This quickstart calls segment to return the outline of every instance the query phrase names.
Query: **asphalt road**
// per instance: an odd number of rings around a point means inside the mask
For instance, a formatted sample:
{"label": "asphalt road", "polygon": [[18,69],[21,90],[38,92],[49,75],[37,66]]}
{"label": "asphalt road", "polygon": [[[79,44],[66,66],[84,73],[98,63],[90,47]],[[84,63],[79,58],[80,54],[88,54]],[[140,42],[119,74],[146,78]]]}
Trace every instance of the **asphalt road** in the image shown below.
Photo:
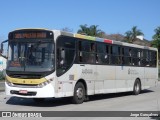
{"label": "asphalt road", "polygon": [[[68,98],[54,99],[55,98],[50,99],[46,99],[43,103],[36,103],[31,99],[27,99],[15,97],[10,97],[5,95],[4,92],[0,92],[0,111],[160,111],[160,83],[155,87],[151,88],[147,90],[142,91],[142,93],[137,96],[131,94],[133,93],[129,92],[125,93],[120,93],[101,95],[91,96],[89,101],[78,105],[72,104]],[[118,117],[114,118],[113,117],[109,118],[102,118],[104,117],[97,118],[95,117],[91,119],[97,119],[99,120],[104,119],[130,119],[134,119],[133,117],[121,118],[123,117],[117,118]],[[139,117],[136,119],[142,119],[146,120],[150,119],[155,120],[160,120],[160,119],[148,117]],[[65,118],[65,120],[69,120],[76,119],[73,117],[69,118]],[[64,117],[57,117],[53,119],[64,119]],[[85,119],[89,119],[91,118],[85,117],[82,118]],[[76,118],[77,119],[81,119],[82,117],[80,118]]]}

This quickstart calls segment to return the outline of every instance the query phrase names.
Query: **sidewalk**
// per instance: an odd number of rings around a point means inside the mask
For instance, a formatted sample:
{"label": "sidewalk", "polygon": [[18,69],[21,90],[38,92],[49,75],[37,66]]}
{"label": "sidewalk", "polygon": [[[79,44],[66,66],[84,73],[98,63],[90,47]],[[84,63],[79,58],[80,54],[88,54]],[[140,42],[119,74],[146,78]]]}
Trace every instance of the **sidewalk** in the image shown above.
{"label": "sidewalk", "polygon": [[5,90],[5,85],[4,81],[0,81],[0,92]]}

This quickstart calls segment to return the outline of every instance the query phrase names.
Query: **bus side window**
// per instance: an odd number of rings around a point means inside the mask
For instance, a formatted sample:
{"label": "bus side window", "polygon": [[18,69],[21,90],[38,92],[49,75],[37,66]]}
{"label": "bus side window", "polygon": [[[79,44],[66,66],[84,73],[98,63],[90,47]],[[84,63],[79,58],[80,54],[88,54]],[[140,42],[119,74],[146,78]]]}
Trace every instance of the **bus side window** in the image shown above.
{"label": "bus side window", "polygon": [[79,62],[82,62],[82,42],[80,40],[78,43],[78,52]]}
{"label": "bus side window", "polygon": [[122,47],[121,50],[122,50],[121,53],[122,59],[121,64],[124,65],[124,47]]}
{"label": "bus side window", "polygon": [[96,49],[95,43],[91,43],[90,46],[90,52],[95,52],[95,47]]}
{"label": "bus side window", "polygon": [[95,63],[95,52],[96,48],[95,43],[92,42],[92,43],[88,41],[79,41],[79,46],[78,44],[79,48],[79,54],[78,52],[79,58],[79,62],[86,63]]}
{"label": "bus side window", "polygon": [[61,60],[60,61],[60,65],[63,66],[65,61],[65,52],[63,48],[61,49],[60,50],[60,54]]}
{"label": "bus side window", "polygon": [[112,46],[112,51],[111,60],[112,64],[118,65],[120,63],[119,54],[119,50],[118,52],[119,48],[116,44],[115,46]]}
{"label": "bus side window", "polygon": [[118,63],[119,65],[122,64],[122,54],[121,56],[122,52],[122,49],[119,45],[118,50]]}
{"label": "bus side window", "polygon": [[[96,47],[95,43],[90,43],[90,48],[89,57],[88,61],[89,59],[88,63],[95,63],[95,53]],[[96,56],[96,58],[97,58],[97,57]]]}
{"label": "bus side window", "polygon": [[138,55],[138,66],[141,66],[141,50],[139,48],[138,53],[137,57]]}
{"label": "bus side window", "polygon": [[105,55],[104,56],[105,53],[104,44],[102,43],[97,43],[97,47],[95,48],[97,48],[96,53],[96,63],[101,64],[105,63],[105,59],[104,61],[105,57],[104,59]]}
{"label": "bus side window", "polygon": [[150,62],[151,67],[156,67],[157,63],[157,52],[155,51],[151,51],[151,55]]}
{"label": "bus side window", "polygon": [[65,52],[63,48],[58,48],[57,53],[57,60],[58,64],[57,62],[59,68],[62,68],[64,66],[65,58]]}

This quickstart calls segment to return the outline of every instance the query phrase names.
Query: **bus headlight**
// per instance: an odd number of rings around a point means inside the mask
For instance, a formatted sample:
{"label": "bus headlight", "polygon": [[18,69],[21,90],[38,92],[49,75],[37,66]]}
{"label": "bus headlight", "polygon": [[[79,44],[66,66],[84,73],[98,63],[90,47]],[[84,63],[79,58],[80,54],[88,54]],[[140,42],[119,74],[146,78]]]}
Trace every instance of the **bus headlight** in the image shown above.
{"label": "bus headlight", "polygon": [[6,81],[7,85],[12,86],[14,85],[7,79],[5,79],[5,83]]}
{"label": "bus headlight", "polygon": [[41,88],[49,84],[54,80],[52,79],[50,79],[37,85],[37,87],[40,87]]}

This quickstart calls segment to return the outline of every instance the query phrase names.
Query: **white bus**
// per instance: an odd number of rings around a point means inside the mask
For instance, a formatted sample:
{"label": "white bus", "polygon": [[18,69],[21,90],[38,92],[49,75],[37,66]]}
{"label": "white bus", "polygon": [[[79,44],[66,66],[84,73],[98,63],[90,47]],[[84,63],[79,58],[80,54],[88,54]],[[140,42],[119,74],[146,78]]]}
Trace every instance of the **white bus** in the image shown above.
{"label": "white bus", "polygon": [[137,96],[141,91],[141,90],[149,88],[156,85],[158,78],[158,52],[156,48],[154,48],[126,43],[112,40],[94,37],[77,34],[68,33],[63,31],[56,30],[36,29],[19,29],[9,33],[8,38],[8,58],[7,62],[6,75],[5,90],[7,95],[20,97],[27,98],[33,98],[35,101],[42,100],[45,98],[49,98],[72,97],[73,102],[77,104],[83,103],[89,95],[113,93],[131,91]]}

